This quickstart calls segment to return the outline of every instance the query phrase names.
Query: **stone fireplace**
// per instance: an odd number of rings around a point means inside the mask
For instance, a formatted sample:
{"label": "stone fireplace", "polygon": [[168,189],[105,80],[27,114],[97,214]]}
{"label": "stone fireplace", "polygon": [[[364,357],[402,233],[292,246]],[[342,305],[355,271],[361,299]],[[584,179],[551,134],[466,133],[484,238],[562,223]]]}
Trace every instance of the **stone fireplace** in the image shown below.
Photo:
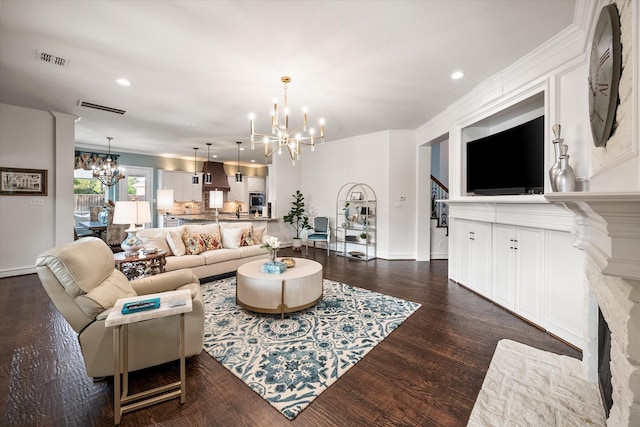
{"label": "stone fireplace", "polygon": [[588,282],[586,318],[587,331],[586,344],[583,354],[583,367],[590,382],[598,383],[598,328],[599,308],[611,332],[610,363],[613,402],[607,421],[608,426],[640,426],[640,193],[553,193],[545,196],[551,201],[562,203],[576,214],[575,244],[586,252],[586,278]]}

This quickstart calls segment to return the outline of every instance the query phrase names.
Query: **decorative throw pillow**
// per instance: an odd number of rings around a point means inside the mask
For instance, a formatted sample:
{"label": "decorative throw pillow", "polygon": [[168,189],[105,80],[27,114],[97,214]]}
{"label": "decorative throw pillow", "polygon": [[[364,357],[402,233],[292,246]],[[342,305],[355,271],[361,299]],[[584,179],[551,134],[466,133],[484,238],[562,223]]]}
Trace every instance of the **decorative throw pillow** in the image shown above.
{"label": "decorative throw pillow", "polygon": [[170,256],[172,253],[171,249],[168,244],[166,235],[168,234],[165,229],[159,228],[151,228],[149,229],[145,229],[138,231],[137,235],[143,243],[144,248],[155,248],[166,251]]}
{"label": "decorative throw pillow", "polygon": [[252,225],[250,226],[242,229],[242,232],[240,240],[240,246],[250,246],[254,244],[252,236],[253,234],[252,229],[253,231],[253,227]]}
{"label": "decorative throw pillow", "polygon": [[186,250],[185,245],[183,241],[181,232],[177,230],[172,230],[167,233],[166,239],[169,246],[173,255],[178,256],[182,256],[186,254]]}
{"label": "decorative throw pillow", "polygon": [[263,236],[266,229],[266,226],[261,226],[259,227],[253,226],[252,231],[252,236],[253,244],[261,244],[262,242]]}
{"label": "decorative throw pillow", "polygon": [[222,245],[221,238],[219,233],[212,234],[200,234],[205,246],[205,251],[221,249]]}
{"label": "decorative throw pillow", "polygon": [[235,249],[239,248],[241,243],[240,240],[242,235],[243,229],[241,228],[227,228],[223,229],[222,240],[223,246],[224,248]]}
{"label": "decorative throw pillow", "polygon": [[205,244],[200,234],[196,233],[190,233],[184,232],[183,239],[186,250],[186,254],[192,255],[196,255],[201,253],[201,252],[205,251]]}

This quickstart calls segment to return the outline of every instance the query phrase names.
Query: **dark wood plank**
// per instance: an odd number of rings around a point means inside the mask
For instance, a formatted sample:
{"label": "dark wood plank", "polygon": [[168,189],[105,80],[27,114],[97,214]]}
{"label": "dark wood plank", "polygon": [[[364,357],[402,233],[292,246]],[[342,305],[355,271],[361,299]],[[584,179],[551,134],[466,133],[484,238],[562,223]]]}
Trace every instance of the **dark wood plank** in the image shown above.
{"label": "dark wood plank", "polygon": [[[541,349],[580,358],[580,352],[461,286],[447,280],[447,261],[424,262],[375,260],[367,262],[326,255],[326,250],[310,248],[309,257],[323,264],[326,278],[421,303],[422,307],[292,421],[287,419],[213,359],[204,353],[187,360],[187,401],[182,407],[177,399],[123,415],[122,425],[257,426],[332,426],[358,425],[379,426],[465,426],[498,341],[503,338],[519,341]],[[111,377],[97,383],[87,377],[75,334],[49,300],[36,275],[0,278],[0,425],[64,425],[107,426],[113,423],[113,384]],[[171,363],[131,374],[131,392],[176,380],[178,363]],[[289,249],[280,250],[279,256],[304,256]]]}

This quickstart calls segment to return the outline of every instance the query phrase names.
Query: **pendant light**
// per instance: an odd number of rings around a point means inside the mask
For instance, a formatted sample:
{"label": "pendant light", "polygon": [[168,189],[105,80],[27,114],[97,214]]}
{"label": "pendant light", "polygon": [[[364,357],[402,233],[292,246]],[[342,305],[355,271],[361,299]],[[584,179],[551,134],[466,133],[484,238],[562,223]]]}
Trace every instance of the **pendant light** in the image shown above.
{"label": "pendant light", "polygon": [[196,164],[196,153],[198,149],[199,148],[194,147],[194,174],[192,178],[192,184],[196,185],[199,183],[199,179],[197,175]]}
{"label": "pendant light", "polygon": [[[206,172],[203,176],[203,183],[206,184],[211,184],[212,182],[212,176],[209,168],[208,167]],[[207,165],[210,161],[210,149],[211,143],[206,143],[207,147]],[[204,170],[205,169],[203,165],[203,172]]]}
{"label": "pendant light", "polygon": [[240,144],[242,144],[242,142],[240,141],[235,142],[238,144],[238,156],[237,167],[237,171],[235,175],[235,181],[241,183],[242,181],[242,174],[240,171]]}

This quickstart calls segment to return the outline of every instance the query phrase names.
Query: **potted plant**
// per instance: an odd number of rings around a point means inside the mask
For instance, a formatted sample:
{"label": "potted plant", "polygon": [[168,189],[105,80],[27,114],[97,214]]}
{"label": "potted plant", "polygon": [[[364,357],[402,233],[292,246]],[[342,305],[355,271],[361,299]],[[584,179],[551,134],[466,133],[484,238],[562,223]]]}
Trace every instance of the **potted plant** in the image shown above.
{"label": "potted plant", "polygon": [[366,232],[361,232],[359,235],[359,237],[361,241],[361,243],[365,243],[366,245],[368,237],[368,233]]}
{"label": "potted plant", "polygon": [[290,210],[283,218],[283,222],[290,224],[294,229],[296,233],[293,239],[293,250],[301,250],[302,242],[300,235],[301,231],[305,229],[310,229],[309,219],[305,212],[304,196],[298,189],[295,194],[292,195],[293,199]]}

